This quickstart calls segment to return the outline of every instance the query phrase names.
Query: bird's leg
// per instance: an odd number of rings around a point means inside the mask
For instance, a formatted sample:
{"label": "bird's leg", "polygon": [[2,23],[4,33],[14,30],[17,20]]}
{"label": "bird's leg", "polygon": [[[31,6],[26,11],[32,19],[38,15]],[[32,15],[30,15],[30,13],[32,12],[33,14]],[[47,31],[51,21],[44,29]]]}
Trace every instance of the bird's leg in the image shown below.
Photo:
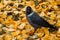
{"label": "bird's leg", "polygon": [[36,30],[34,27],[34,32],[30,35],[33,36]]}

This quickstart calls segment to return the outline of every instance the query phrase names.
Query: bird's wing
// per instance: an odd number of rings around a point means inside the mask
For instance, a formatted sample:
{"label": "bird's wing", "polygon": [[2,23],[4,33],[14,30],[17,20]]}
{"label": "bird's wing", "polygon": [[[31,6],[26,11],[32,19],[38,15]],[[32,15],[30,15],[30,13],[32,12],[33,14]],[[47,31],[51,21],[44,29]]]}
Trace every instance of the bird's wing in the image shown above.
{"label": "bird's wing", "polygon": [[[42,25],[42,20],[39,15],[38,16],[35,12],[30,18],[32,23],[39,25]],[[40,22],[41,22],[41,23],[40,24]]]}
{"label": "bird's wing", "polygon": [[48,22],[41,17],[36,13],[34,13],[30,18],[32,23],[42,26],[43,24],[43,26],[47,26],[50,25]]}

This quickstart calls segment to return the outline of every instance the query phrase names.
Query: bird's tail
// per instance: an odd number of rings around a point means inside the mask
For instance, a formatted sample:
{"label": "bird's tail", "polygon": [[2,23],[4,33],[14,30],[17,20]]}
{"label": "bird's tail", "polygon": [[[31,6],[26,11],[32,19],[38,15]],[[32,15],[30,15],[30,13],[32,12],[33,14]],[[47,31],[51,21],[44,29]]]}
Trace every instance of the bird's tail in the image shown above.
{"label": "bird's tail", "polygon": [[49,30],[52,31],[57,31],[58,29],[59,28],[53,25],[51,25]]}

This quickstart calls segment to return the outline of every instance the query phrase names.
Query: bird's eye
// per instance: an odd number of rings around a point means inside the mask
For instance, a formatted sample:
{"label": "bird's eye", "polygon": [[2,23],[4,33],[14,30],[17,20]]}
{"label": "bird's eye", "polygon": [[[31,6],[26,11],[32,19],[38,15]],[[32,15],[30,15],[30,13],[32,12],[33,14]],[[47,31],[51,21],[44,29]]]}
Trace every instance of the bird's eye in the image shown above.
{"label": "bird's eye", "polygon": [[31,11],[32,10],[31,7],[28,6],[27,9],[27,11]]}
{"label": "bird's eye", "polygon": [[26,14],[30,14],[32,11],[32,9],[29,5],[26,9]]}

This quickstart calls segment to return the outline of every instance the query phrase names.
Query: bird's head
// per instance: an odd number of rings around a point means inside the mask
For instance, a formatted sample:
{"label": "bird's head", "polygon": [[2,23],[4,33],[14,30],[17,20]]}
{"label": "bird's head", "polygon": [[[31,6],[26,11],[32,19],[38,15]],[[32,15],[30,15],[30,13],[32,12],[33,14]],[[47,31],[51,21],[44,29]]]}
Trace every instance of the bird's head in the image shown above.
{"label": "bird's head", "polygon": [[27,6],[26,11],[27,16],[28,15],[32,12],[32,8],[29,6]]}

